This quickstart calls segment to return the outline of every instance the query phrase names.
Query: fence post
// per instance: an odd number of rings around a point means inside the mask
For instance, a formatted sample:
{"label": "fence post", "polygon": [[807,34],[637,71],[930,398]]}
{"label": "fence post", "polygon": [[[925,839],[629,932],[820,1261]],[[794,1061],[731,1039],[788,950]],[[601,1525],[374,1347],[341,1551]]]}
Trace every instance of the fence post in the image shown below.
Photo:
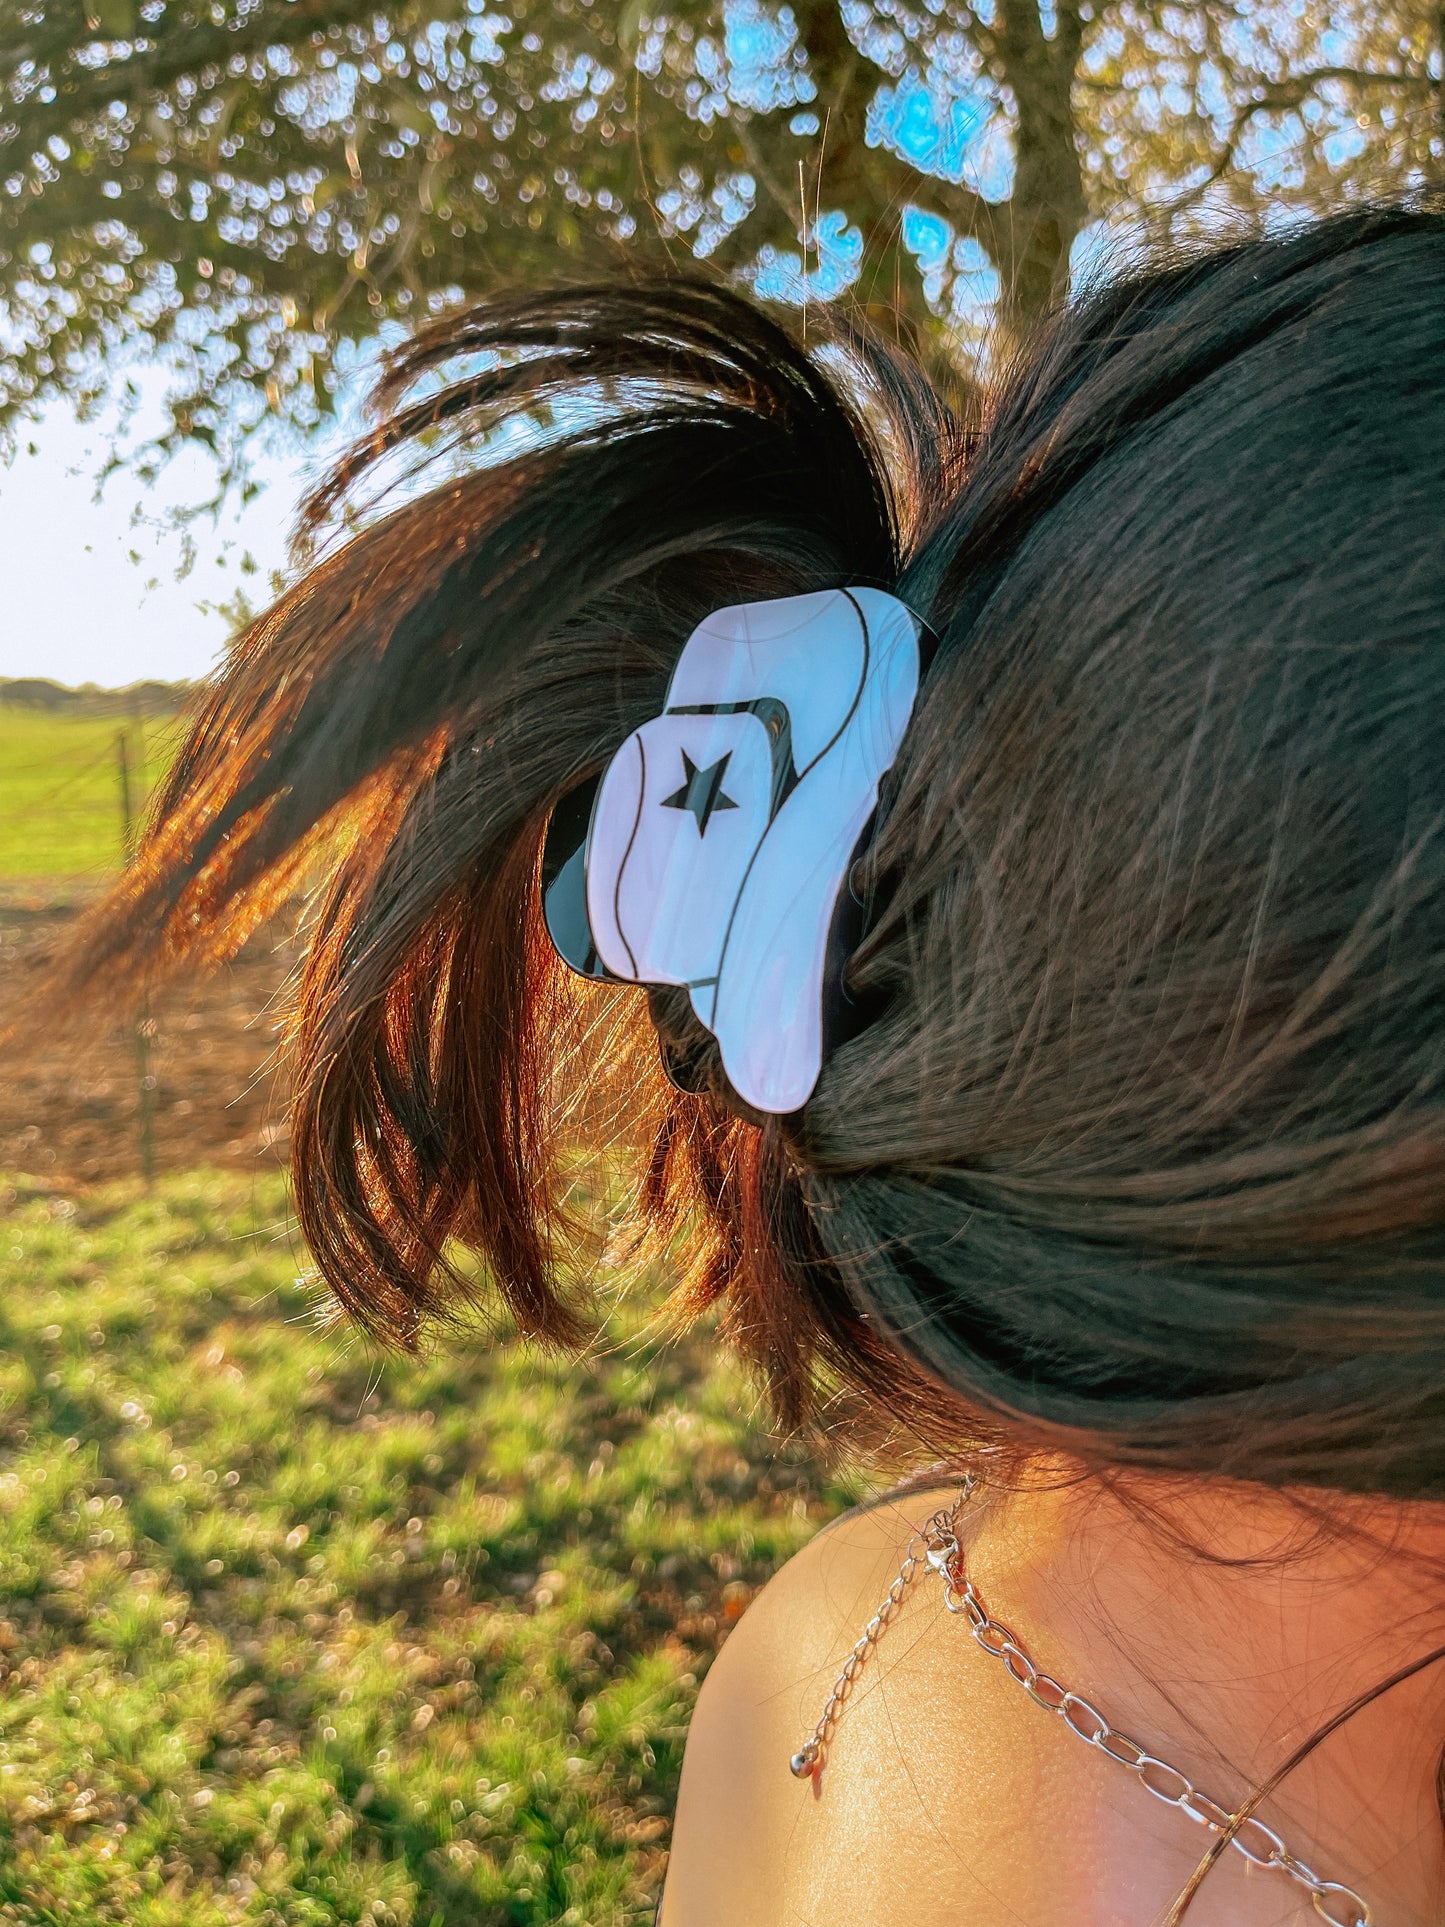
{"label": "fence post", "polygon": [[[155,1176],[155,1078],[152,1071],[151,1050],[152,1025],[148,996],[143,996],[140,1009],[132,1023],[138,1094],[138,1126],[142,1176],[147,1190],[153,1187]],[[129,730],[121,729],[116,740],[124,854],[127,862],[134,853],[137,818],[136,800],[133,793]],[[143,726],[138,718],[136,724],[139,752],[135,774],[138,782],[144,784],[144,747]]]}

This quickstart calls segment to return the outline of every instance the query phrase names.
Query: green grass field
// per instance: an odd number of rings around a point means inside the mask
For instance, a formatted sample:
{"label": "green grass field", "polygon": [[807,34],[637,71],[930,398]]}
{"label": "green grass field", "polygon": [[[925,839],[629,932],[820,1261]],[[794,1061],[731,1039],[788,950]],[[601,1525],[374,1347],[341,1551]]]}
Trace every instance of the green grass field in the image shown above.
{"label": "green grass field", "polygon": [[[57,1194],[31,1178],[0,1179],[0,1922],[42,1927],[615,1927],[649,1921],[662,1878],[683,1739],[698,1683],[727,1628],[759,1585],[855,1493],[767,1441],[747,1387],[705,1334],[677,1347],[647,1336],[648,1279],[585,1362],[548,1360],[509,1342],[384,1363],[351,1338],[317,1332],[280,1182],[198,1170],[140,1188]],[[58,717],[0,705],[0,881],[104,878],[122,859],[117,721]],[[130,732],[134,801],[162,772],[169,732],[154,720]]]}
{"label": "green grass field", "polygon": [[745,1388],[704,1336],[680,1348],[647,1339],[639,1310],[583,1363],[541,1359],[511,1343],[380,1365],[353,1341],[314,1330],[279,1186],[204,1172],[165,1182],[154,1197],[121,1189],[70,1200],[16,1179],[0,1197],[0,1920],[30,1927],[333,1927],[519,1927],[524,1922],[596,1927],[649,1920],[661,1876],[682,1741],[697,1684],[725,1627],[758,1585],[853,1494],[765,1443]]}
{"label": "green grass field", "polygon": [[118,719],[63,716],[0,704],[0,880],[36,877],[104,877],[119,868],[124,846],[118,736],[127,734],[134,808],[138,811],[167,763],[171,730],[164,720],[149,718],[143,725]]}

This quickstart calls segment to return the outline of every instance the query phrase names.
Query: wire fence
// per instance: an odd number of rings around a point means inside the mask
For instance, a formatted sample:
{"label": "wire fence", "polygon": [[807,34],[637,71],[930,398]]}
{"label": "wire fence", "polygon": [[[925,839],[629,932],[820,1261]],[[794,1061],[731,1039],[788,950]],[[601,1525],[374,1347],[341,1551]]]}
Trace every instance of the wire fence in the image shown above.
{"label": "wire fence", "polygon": [[[155,1031],[148,1000],[144,995],[132,1022],[138,1097],[138,1125],[141,1171],[147,1190],[153,1186],[155,1178],[155,1111],[157,1082],[152,1065],[151,1040]],[[124,855],[128,861],[134,854],[139,827],[145,764],[144,726],[139,719],[116,735],[115,750]]]}
{"label": "wire fence", "polygon": [[[78,751],[73,741],[60,750],[49,743],[50,754],[4,761],[2,776],[8,843],[16,853],[33,858],[37,849],[62,853],[54,874],[75,877],[115,873],[134,854],[151,787],[146,726],[138,715],[103,728],[94,747]],[[148,1188],[155,1179],[157,1086],[152,1045],[155,1029],[147,998],[143,998],[130,1019],[131,1055],[136,1092],[136,1146],[141,1173]],[[56,775],[57,755],[64,757],[63,770]]]}
{"label": "wire fence", "polygon": [[[77,717],[28,712],[0,697],[0,883],[17,886],[32,877],[100,880],[120,869],[137,822],[143,821],[151,794],[164,775],[171,746],[164,719]],[[127,767],[124,796],[119,772],[122,757]]]}

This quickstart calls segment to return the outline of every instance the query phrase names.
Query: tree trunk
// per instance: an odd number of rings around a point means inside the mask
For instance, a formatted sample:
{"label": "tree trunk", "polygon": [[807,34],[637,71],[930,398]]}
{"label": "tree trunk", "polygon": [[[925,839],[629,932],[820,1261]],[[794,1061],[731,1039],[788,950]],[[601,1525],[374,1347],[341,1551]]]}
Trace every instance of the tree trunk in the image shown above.
{"label": "tree trunk", "polygon": [[[1070,247],[1084,220],[1085,206],[1071,91],[1082,35],[1078,0],[1061,0],[1054,39],[1043,35],[1036,0],[1000,0],[994,28],[975,27],[975,38],[996,83],[1009,91],[1016,109],[1016,166],[1012,198],[997,207],[968,189],[920,173],[888,149],[866,146],[867,107],[878,81],[877,70],[860,56],[846,34],[837,0],[800,0],[794,9],[819,97],[817,107],[823,125],[817,157],[805,171],[810,219],[819,187],[825,204],[844,207],[859,224],[866,244],[860,301],[899,321],[896,293],[902,211],[909,203],[948,219],[958,233],[975,237],[1001,276],[1000,322],[1011,334],[1025,331],[1066,290]],[[923,305],[915,293],[903,310],[917,315]],[[917,282],[912,262],[906,267],[910,288]]]}
{"label": "tree trunk", "polygon": [[1044,37],[1036,0],[999,0],[996,37],[998,75],[1012,92],[1016,110],[1016,160],[1013,193],[1009,204],[1013,233],[1013,258],[1009,274],[1001,270],[1001,320],[1016,331],[1028,328],[1067,290],[1070,250],[1085,218],[1085,204],[1071,92],[1083,33],[1078,5],[1060,1],[1054,39]]}

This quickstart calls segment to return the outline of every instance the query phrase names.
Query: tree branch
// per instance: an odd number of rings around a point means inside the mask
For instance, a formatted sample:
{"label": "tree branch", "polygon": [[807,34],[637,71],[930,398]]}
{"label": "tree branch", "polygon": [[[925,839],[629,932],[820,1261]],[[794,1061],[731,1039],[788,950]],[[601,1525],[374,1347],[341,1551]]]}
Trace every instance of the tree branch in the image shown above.
{"label": "tree branch", "polygon": [[1299,104],[1317,85],[1329,80],[1341,80],[1357,86],[1388,85],[1431,91],[1438,84],[1427,75],[1388,70],[1362,69],[1344,66],[1324,66],[1290,77],[1285,81],[1265,83],[1267,91],[1291,92],[1299,88],[1299,100],[1288,104]]}
{"label": "tree branch", "polygon": [[1255,116],[1265,113],[1293,111],[1301,107],[1319,85],[1332,79],[1358,85],[1388,84],[1433,91],[1437,83],[1427,76],[1326,65],[1279,81],[1265,82],[1256,98],[1241,104],[1236,112],[1224,144],[1206,176],[1182,194],[1151,211],[1165,222],[1194,206],[1234,165],[1241,137]]}

